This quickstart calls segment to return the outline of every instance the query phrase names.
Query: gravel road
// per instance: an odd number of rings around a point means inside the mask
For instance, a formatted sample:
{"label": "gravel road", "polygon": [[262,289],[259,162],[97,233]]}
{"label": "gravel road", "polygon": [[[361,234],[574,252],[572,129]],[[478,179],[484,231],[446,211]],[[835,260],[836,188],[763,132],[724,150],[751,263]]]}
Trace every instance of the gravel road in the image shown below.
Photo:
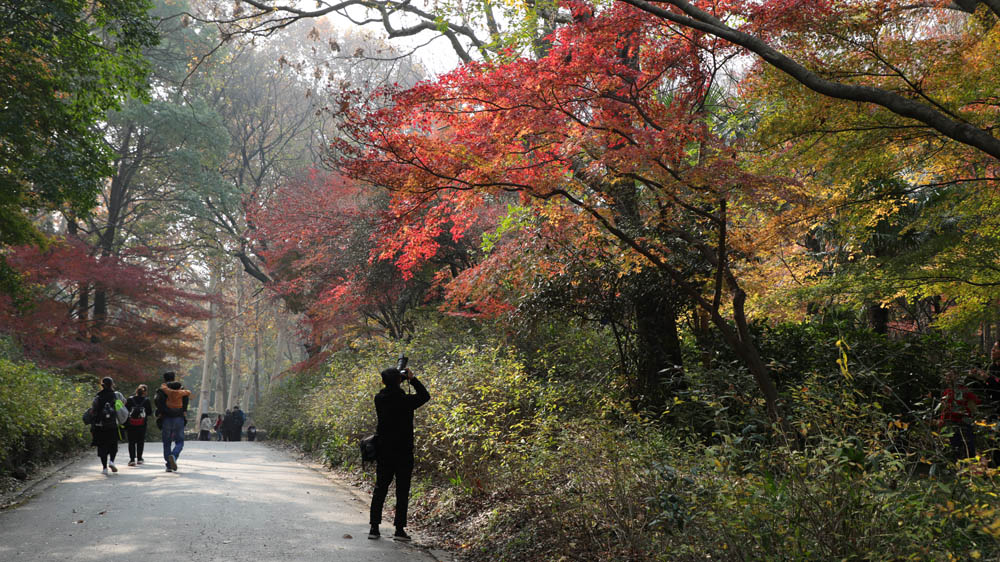
{"label": "gravel road", "polygon": [[391,526],[383,522],[383,539],[375,541],[367,539],[367,505],[347,485],[328,478],[282,452],[259,443],[188,441],[178,462],[178,473],[165,473],[160,443],[147,443],[143,466],[128,467],[127,445],[119,446],[118,474],[102,475],[96,453],[74,462],[53,476],[55,484],[47,487],[34,498],[13,509],[0,512],[0,560],[5,562],[56,561],[72,562],[141,560],[150,562],[187,561],[193,562],[296,561],[362,562],[433,561],[435,557],[414,545],[391,541]]}

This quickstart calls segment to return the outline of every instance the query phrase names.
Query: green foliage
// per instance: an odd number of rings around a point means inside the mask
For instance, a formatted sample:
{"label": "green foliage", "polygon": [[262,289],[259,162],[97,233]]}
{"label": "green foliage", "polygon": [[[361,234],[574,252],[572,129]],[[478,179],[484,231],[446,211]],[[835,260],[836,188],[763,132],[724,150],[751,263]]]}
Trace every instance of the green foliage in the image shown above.
{"label": "green foliage", "polygon": [[82,216],[91,210],[102,179],[109,174],[111,157],[96,126],[110,108],[118,107],[127,96],[145,96],[147,65],[141,50],[157,41],[154,25],[147,13],[151,5],[145,0],[117,0],[94,3],[79,0],[5,0],[0,3],[0,28],[5,29],[0,48],[0,98],[5,102],[0,127],[0,245],[38,242],[39,236],[29,217],[38,210],[64,207]]}
{"label": "green foliage", "polygon": [[18,359],[16,348],[7,340],[0,340],[0,475],[4,475],[29,463],[53,458],[83,446],[88,438],[87,427],[81,422],[81,416],[90,403],[93,394],[91,385],[69,382],[61,376],[41,369],[32,364]]}
{"label": "green foliage", "polygon": [[[771,430],[751,376],[723,351],[708,351],[710,366],[687,364],[688,383],[662,418],[650,421],[632,412],[616,364],[612,335],[580,324],[540,323],[518,337],[471,321],[425,318],[406,351],[433,399],[416,414],[417,465],[412,512],[425,525],[443,527],[471,559],[494,560],[704,560],[949,560],[1000,556],[1000,514],[993,499],[995,475],[970,461],[956,466],[947,460],[948,436],[932,423],[934,405],[925,392],[937,393],[940,370],[968,364],[969,348],[940,337],[925,336],[907,341],[891,341],[833,323],[757,327],[755,336],[772,357],[781,357],[782,393],[796,434],[783,441]],[[330,464],[358,471],[357,439],[375,429],[372,397],[380,387],[378,372],[395,361],[400,343],[366,338],[333,355],[325,371],[289,377],[258,409],[257,418],[273,435],[298,441],[322,454]]]}

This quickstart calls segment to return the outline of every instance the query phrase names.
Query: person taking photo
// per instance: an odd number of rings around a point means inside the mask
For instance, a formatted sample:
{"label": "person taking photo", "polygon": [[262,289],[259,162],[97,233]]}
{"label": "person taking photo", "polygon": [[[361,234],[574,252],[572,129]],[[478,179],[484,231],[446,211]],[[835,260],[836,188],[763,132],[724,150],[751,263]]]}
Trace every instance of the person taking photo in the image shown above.
{"label": "person taking photo", "polygon": [[[377,417],[376,446],[377,454],[376,481],[370,511],[370,526],[369,539],[379,539],[383,508],[390,484],[395,478],[396,486],[396,505],[394,522],[395,528],[394,540],[409,541],[410,537],[405,531],[410,487],[414,462],[414,411],[430,400],[430,395],[424,386],[406,366],[403,360],[404,369],[390,368],[381,371],[381,377],[384,387],[374,398]],[[415,394],[407,394],[401,387],[402,380],[407,380],[414,389]]]}

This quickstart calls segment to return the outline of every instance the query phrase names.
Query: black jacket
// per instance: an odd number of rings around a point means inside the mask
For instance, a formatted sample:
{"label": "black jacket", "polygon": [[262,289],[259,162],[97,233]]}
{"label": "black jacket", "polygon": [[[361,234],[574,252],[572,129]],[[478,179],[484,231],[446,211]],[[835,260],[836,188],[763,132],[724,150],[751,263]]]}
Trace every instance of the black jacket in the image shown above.
{"label": "black jacket", "polygon": [[414,377],[411,382],[416,394],[406,394],[399,385],[387,386],[375,395],[374,399],[378,421],[376,434],[379,457],[389,457],[403,455],[412,455],[414,447],[414,430],[413,423],[415,410],[430,400],[430,395],[424,386]]}

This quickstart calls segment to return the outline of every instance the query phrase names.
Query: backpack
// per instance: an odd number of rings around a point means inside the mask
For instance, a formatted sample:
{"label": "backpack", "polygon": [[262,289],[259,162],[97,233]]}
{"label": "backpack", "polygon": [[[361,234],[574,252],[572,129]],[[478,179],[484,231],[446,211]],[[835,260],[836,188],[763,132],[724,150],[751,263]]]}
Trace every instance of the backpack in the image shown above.
{"label": "backpack", "polygon": [[125,399],[121,393],[116,391],[114,405],[115,415],[118,425],[124,425],[129,416],[128,409],[124,407]]}
{"label": "backpack", "polygon": [[94,425],[98,427],[111,427],[117,425],[117,415],[112,401],[105,401],[97,408],[94,418]]}
{"label": "backpack", "polygon": [[141,426],[145,424],[146,420],[146,410],[144,406],[144,400],[139,399],[139,397],[135,397],[134,403],[129,413],[128,420],[128,424],[134,426]]}
{"label": "backpack", "polygon": [[377,435],[373,434],[363,438],[360,440],[359,445],[362,462],[372,462],[377,460]]}

